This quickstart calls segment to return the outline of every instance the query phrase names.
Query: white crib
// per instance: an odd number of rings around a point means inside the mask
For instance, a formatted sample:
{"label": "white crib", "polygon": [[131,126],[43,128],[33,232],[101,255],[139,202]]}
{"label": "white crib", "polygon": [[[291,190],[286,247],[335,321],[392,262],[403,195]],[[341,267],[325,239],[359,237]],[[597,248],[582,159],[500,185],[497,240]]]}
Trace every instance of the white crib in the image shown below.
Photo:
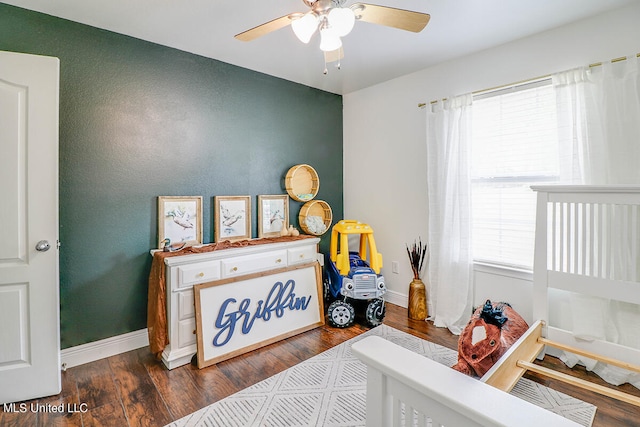
{"label": "white crib", "polygon": [[380,337],[371,336],[354,343],[352,349],[355,355],[367,365],[366,412],[366,427],[426,426],[467,427],[537,427],[542,426],[575,427],[579,424],[534,405],[395,344]]}
{"label": "white crib", "polygon": [[[581,324],[574,315],[574,323],[569,330],[565,321],[557,321],[559,308],[552,308],[558,292],[572,295],[568,309],[578,312],[580,298],[597,305],[597,298],[636,306],[640,301],[640,186],[536,186],[537,202],[533,297],[533,313],[536,320],[527,331],[480,381],[475,380],[377,337],[369,337],[353,345],[353,352],[368,365],[367,392],[367,426],[427,425],[427,419],[435,426],[537,426],[541,425],[568,426],[578,424],[507,394],[524,373],[529,370],[639,406],[640,398],[535,365],[534,359],[544,354],[545,348],[553,348],[640,374],[640,341],[633,345],[616,343],[592,333],[600,324],[589,324],[579,332]],[[415,412],[414,420],[406,420],[404,416]]]}
{"label": "white crib", "polygon": [[581,325],[573,325],[572,332],[550,322],[550,289],[556,289],[584,296],[597,297],[633,304],[640,304],[640,218],[640,186],[539,186],[532,189],[537,192],[536,243],[534,265],[534,290],[533,317],[548,322],[543,333],[547,339],[634,365],[640,362],[640,347],[632,348],[598,339],[581,339]]}

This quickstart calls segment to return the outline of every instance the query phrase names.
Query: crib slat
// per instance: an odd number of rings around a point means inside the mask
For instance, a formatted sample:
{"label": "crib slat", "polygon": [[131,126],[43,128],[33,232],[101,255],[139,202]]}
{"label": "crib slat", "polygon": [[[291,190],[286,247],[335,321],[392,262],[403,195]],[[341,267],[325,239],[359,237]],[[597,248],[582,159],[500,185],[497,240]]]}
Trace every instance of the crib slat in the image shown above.
{"label": "crib slat", "polygon": [[[402,421],[401,412],[402,411],[401,404],[402,403],[399,398],[394,398],[393,408],[392,409],[392,413],[393,427],[400,427],[402,426],[401,419]],[[406,414],[405,412],[405,416],[406,418]]]}
{"label": "crib slat", "polygon": [[551,208],[551,212],[548,223],[550,224],[548,226],[551,231],[550,242],[549,246],[551,247],[551,262],[550,269],[556,272],[558,263],[557,260],[557,204],[555,203],[550,203]]}
{"label": "crib slat", "polygon": [[425,415],[425,414],[418,412],[417,417],[417,426],[420,427],[427,427],[427,418]]}
{"label": "crib slat", "polygon": [[631,248],[630,255],[631,259],[629,263],[630,270],[630,277],[627,278],[627,280],[634,281],[639,280],[637,272],[638,248],[639,233],[638,232],[638,222],[640,221],[639,210],[637,205],[632,205],[631,208],[631,219],[630,217],[631,225],[630,233],[631,239]]}
{"label": "crib slat", "polygon": [[404,426],[408,427],[410,426],[414,426],[414,416],[415,408],[411,405],[405,404],[405,421]]}
{"label": "crib slat", "polygon": [[612,248],[612,236],[611,219],[613,215],[613,205],[605,205],[606,218],[605,225],[605,240],[606,244],[605,246],[606,250],[605,254],[606,260],[606,272],[604,277],[608,279],[613,279],[612,268],[612,255],[613,257]]}
{"label": "crib slat", "polygon": [[604,212],[603,205],[598,203],[598,207],[597,211],[598,215],[597,232],[598,233],[597,250],[596,254],[598,263],[597,277],[605,278],[605,269],[603,265],[605,257],[603,252],[605,246],[603,242],[604,236],[603,238],[604,219],[603,221]]}
{"label": "crib slat", "polygon": [[577,232],[576,230],[577,238],[577,253],[576,266],[575,273],[580,274],[584,274],[585,258],[585,248],[584,244],[585,240],[585,221],[586,217],[585,208],[585,204],[581,203],[577,205],[579,210],[578,223]]}
{"label": "crib slat", "polygon": [[572,203],[567,203],[566,222],[566,230],[565,245],[564,250],[566,254],[566,259],[567,259],[565,268],[563,271],[567,272],[571,272],[572,265],[573,247],[572,230],[573,232],[573,218],[572,214],[573,210],[572,207],[575,205]]}
{"label": "crib slat", "polygon": [[593,204],[588,202],[585,206],[585,216],[584,247],[584,271],[582,274],[589,276],[593,275],[593,208]]}
{"label": "crib slat", "polygon": [[598,216],[598,204],[592,204],[591,215],[592,213],[591,224],[591,237],[592,241],[591,254],[590,254],[592,262],[591,263],[591,269],[590,276],[597,277],[598,275],[598,258],[597,251],[599,239],[598,234],[598,224],[597,220]]}
{"label": "crib slat", "polygon": [[564,228],[565,219],[564,208],[564,204],[560,202],[559,206],[559,222],[558,226],[559,226],[558,232],[559,236],[558,253],[559,263],[557,271],[564,271],[564,257],[565,251],[563,250],[565,245],[565,238],[564,234],[565,234]]}

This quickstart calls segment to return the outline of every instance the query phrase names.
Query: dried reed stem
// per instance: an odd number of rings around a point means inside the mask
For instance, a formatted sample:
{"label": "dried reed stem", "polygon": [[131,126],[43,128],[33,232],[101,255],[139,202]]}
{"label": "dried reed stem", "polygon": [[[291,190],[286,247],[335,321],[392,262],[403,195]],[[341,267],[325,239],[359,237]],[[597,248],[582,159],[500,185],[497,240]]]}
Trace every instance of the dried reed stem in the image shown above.
{"label": "dried reed stem", "polygon": [[417,242],[415,240],[411,247],[411,249],[407,244],[406,247],[407,251],[412,270],[413,271],[414,279],[421,280],[422,271],[426,263],[428,263],[428,245],[422,243],[420,237]]}

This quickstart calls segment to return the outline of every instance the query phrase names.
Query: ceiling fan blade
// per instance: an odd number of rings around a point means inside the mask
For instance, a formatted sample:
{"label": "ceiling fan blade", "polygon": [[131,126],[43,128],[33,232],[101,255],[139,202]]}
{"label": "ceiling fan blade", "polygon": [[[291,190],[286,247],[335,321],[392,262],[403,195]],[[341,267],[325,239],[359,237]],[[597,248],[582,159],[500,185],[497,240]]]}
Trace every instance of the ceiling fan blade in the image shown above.
{"label": "ceiling fan blade", "polygon": [[286,15],[281,17],[257,26],[234,36],[237,39],[243,41],[251,41],[257,38],[282,28],[291,24],[292,19],[291,18],[292,15]]}
{"label": "ceiling fan blade", "polygon": [[429,14],[395,8],[362,3],[354,3],[351,7],[355,12],[357,19],[367,22],[391,27],[416,33],[422,31],[426,26],[431,18]]}

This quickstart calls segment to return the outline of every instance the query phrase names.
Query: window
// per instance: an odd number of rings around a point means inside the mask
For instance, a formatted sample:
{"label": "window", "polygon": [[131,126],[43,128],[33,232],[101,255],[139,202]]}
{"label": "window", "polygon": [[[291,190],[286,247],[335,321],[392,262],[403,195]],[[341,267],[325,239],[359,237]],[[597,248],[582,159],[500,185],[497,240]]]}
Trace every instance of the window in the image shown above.
{"label": "window", "polygon": [[476,262],[531,269],[533,264],[536,194],[529,188],[533,185],[558,183],[560,178],[558,130],[556,115],[556,99],[550,79],[545,79],[474,96],[473,107],[471,163],[473,252]]}

